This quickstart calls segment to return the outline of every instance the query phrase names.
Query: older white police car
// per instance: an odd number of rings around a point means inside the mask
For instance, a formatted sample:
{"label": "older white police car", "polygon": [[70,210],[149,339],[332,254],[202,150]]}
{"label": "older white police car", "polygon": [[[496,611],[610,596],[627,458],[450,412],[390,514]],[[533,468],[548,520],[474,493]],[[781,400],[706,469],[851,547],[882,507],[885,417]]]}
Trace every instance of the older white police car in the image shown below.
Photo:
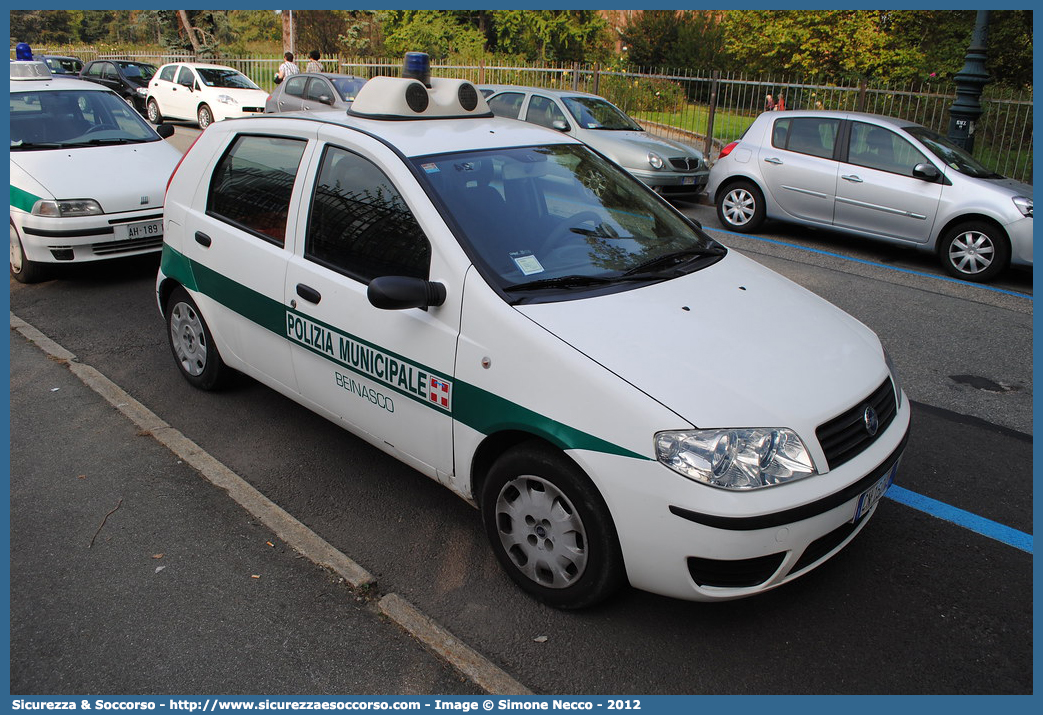
{"label": "older white police car", "polygon": [[718,600],[757,594],[804,574],[837,552],[862,529],[893,479],[906,439],[911,411],[877,337],[859,322],[789,281],[720,245],[626,172],[583,145],[551,130],[493,117],[470,82],[423,77],[370,79],[349,110],[232,120],[208,127],[173,174],[166,200],[164,252],[156,289],[176,361],[187,381],[205,390],[219,387],[232,369],[242,371],[354,432],[477,505],[497,558],[516,584],[548,604],[572,609],[598,602],[626,581],[642,589],[683,599]]}
{"label": "older white police car", "polygon": [[174,133],[170,126],[153,129],[122,98],[103,86],[77,79],[52,77],[42,62],[12,62],[10,89],[10,269],[15,279],[26,283],[45,279],[50,264],[88,261],[158,252],[162,243],[162,202],[166,181],[181,155],[173,146],[161,139]]}

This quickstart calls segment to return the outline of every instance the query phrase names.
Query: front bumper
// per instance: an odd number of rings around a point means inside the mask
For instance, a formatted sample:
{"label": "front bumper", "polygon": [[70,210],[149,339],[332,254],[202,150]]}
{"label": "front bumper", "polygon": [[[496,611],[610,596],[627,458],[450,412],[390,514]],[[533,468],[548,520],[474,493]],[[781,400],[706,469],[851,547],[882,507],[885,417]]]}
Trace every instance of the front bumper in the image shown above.
{"label": "front bumper", "polygon": [[1010,262],[1014,265],[1027,266],[1031,267],[1033,263],[1033,219],[1026,217],[1013,222],[1005,227],[1011,242],[1012,254]]}
{"label": "front bumper", "polygon": [[630,173],[662,196],[669,198],[675,198],[685,197],[694,198],[704,191],[710,174],[708,170],[691,173],[682,173],[666,171],[652,171],[628,169]]}
{"label": "front bumper", "polygon": [[896,469],[906,445],[911,409],[907,398],[890,426],[871,447],[845,464],[826,473],[790,484],[751,492],[736,492],[711,488],[681,477],[657,462],[641,462],[599,454],[573,454],[589,474],[600,476],[598,486],[612,512],[631,585],[640,589],[680,599],[702,601],[731,600],[767,591],[805,574],[841,550],[864,528],[877,507],[853,521],[860,496]]}
{"label": "front bumper", "polygon": [[214,121],[221,121],[227,119],[238,118],[263,114],[264,110],[264,105],[248,107],[236,104],[236,105],[227,104],[215,101],[209,105],[213,111]]}
{"label": "front bumper", "polygon": [[[22,243],[27,260],[43,263],[64,263],[85,262],[158,252],[162,246],[162,208],[155,207],[141,211],[80,217],[53,218],[12,212]],[[148,223],[148,234],[127,237],[125,227],[129,225],[140,226]],[[157,224],[160,231],[154,232]]]}

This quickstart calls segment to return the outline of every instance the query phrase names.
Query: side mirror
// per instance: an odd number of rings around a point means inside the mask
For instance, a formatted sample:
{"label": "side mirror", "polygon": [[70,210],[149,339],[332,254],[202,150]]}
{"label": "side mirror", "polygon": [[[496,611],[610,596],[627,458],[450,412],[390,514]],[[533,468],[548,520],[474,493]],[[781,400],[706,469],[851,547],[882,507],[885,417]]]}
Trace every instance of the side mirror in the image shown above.
{"label": "side mirror", "polygon": [[567,122],[563,120],[556,120],[552,122],[552,127],[556,130],[563,132],[567,132],[570,128]]}
{"label": "side mirror", "polygon": [[333,98],[327,95],[321,95],[318,97],[318,101],[329,106],[333,106],[334,103]]}
{"label": "side mirror", "polygon": [[155,130],[160,137],[165,139],[170,137],[174,135],[175,129],[173,125],[167,124],[160,124],[155,127]]}
{"label": "side mirror", "polygon": [[912,171],[912,176],[930,182],[937,181],[940,177],[940,173],[937,168],[937,167],[930,163],[925,162],[915,165]]}
{"label": "side mirror", "polygon": [[367,295],[369,301],[374,307],[387,310],[398,310],[414,308],[425,308],[442,305],[446,298],[446,290],[443,284],[405,276],[382,276],[374,279],[368,284]]}

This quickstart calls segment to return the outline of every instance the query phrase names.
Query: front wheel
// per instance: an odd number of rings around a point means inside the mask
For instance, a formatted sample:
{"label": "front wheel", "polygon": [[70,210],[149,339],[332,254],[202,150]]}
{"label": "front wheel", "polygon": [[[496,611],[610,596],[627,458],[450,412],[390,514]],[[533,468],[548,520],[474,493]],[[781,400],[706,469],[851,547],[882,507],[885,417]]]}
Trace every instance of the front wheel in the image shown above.
{"label": "front wheel", "polygon": [[1009,262],[1011,250],[1007,239],[998,228],[986,222],[975,221],[958,225],[945,234],[939,245],[939,257],[944,268],[950,275],[967,281],[980,282],[990,281],[1003,271]]}
{"label": "front wheel", "polygon": [[148,121],[157,126],[163,122],[163,117],[160,111],[158,104],[155,99],[148,99],[146,108]]}
{"label": "front wheel", "polygon": [[582,470],[562,453],[544,443],[532,442],[520,446],[502,455],[491,468],[481,493],[481,513],[487,536],[499,562],[516,584],[547,605],[564,609],[576,609],[591,606],[609,597],[625,583],[625,570],[613,521],[604,500]]}
{"label": "front wheel", "polygon": [[215,390],[227,383],[230,371],[223,362],[215,346],[210,331],[193,300],[185,289],[179,286],[171,293],[166,305],[167,332],[172,352],[183,377],[192,385],[203,390]]}
{"label": "front wheel", "polygon": [[14,224],[10,223],[10,272],[17,282],[28,284],[39,282],[47,278],[47,269],[45,265],[26,258],[19,234]]}
{"label": "front wheel", "polygon": [[214,121],[211,109],[205,104],[199,107],[197,115],[198,124],[201,129],[205,129]]}
{"label": "front wheel", "polygon": [[755,231],[763,222],[765,218],[765,211],[763,193],[753,184],[746,181],[739,181],[728,186],[723,194],[717,202],[717,213],[719,220],[724,227],[739,232],[746,233]]}

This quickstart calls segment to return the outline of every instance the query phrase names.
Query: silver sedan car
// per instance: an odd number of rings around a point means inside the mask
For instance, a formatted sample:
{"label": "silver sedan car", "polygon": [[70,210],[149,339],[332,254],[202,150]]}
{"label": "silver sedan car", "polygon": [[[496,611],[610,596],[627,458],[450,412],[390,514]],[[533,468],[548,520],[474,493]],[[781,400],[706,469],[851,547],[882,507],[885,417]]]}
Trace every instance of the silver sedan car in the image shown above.
{"label": "silver sedan car", "polygon": [[276,86],[266,102],[264,111],[268,113],[335,108],[347,108],[354,99],[359,90],[366,83],[366,79],[352,75],[316,73],[301,73],[287,77],[285,81]]}
{"label": "silver sedan car", "polygon": [[767,218],[841,231],[936,252],[949,275],[981,283],[993,279],[1010,264],[1032,267],[1033,204],[1032,187],[992,172],[965,151],[936,132],[915,123],[878,115],[810,110],[802,111],[766,112],[759,116],[739,140],[726,146],[711,171],[707,191],[724,228],[744,233],[756,231]]}
{"label": "silver sedan car", "polygon": [[490,108],[495,115],[521,120],[558,130],[583,142],[614,161],[665,198],[696,201],[706,185],[709,170],[702,153],[686,144],[647,133],[634,119],[600,96],[580,92],[505,85],[483,85],[478,88],[486,97]]}

